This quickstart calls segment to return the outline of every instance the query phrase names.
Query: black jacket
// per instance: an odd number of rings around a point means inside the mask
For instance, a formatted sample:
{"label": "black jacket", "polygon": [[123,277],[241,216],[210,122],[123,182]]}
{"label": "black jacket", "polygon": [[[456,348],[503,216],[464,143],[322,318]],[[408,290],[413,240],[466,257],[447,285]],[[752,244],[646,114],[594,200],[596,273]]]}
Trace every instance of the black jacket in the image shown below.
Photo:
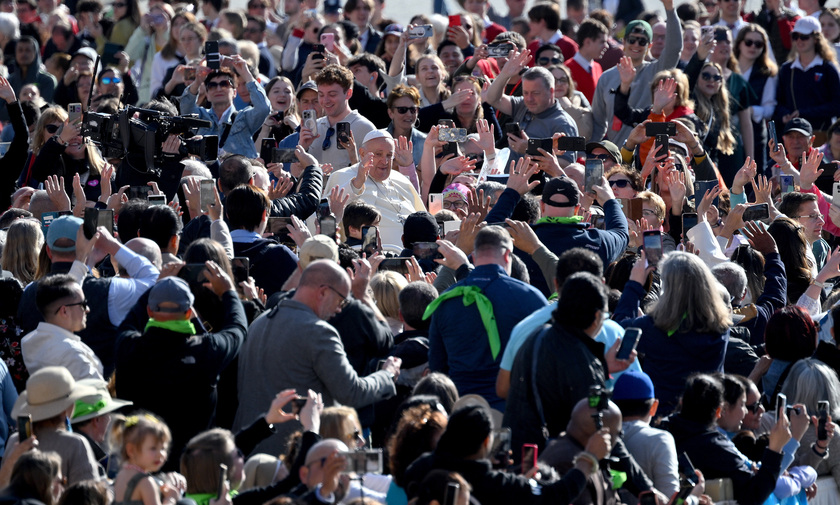
{"label": "black jacket", "polygon": [[0,209],[6,210],[11,204],[11,196],[16,188],[16,182],[27,160],[28,150],[29,131],[19,102],[15,101],[6,106],[14,133],[14,137],[7,152],[0,160],[0,165],[2,169],[0,177]]}
{"label": "black jacket", "polygon": [[250,262],[250,275],[254,278],[256,285],[264,290],[266,295],[269,296],[281,290],[282,286],[297,267],[297,258],[289,248],[268,239],[259,239],[252,243],[233,242],[235,257],[248,257]]}
{"label": "black jacket", "polygon": [[323,184],[323,173],[319,165],[313,165],[306,167],[297,186],[297,190],[293,193],[281,198],[276,199],[272,201],[270,212],[270,217],[288,217],[294,215],[304,221],[315,212],[320,201]]}
{"label": "black jacket", "polygon": [[[69,195],[73,195],[73,178],[76,173],[82,174],[90,172],[90,164],[86,157],[80,160],[76,160],[65,154],[66,147],[58,143],[57,136],[49,139],[40,150],[34,162],[32,169],[33,177],[39,182],[44,182],[49,176],[54,175],[64,178],[64,190]],[[87,200],[97,201],[101,195],[100,176],[90,174],[87,181],[82,185]]]}

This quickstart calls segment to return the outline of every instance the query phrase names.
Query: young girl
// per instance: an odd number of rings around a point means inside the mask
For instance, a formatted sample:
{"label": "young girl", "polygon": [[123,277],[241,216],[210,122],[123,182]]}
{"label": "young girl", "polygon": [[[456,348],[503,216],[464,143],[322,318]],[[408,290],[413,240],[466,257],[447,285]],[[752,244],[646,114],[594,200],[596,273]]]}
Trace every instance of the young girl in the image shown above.
{"label": "young girl", "polygon": [[169,429],[165,423],[152,415],[140,413],[125,418],[117,417],[113,420],[112,435],[121,449],[122,466],[114,482],[115,500],[114,505],[160,505],[175,504],[180,497],[183,489],[165,484],[160,485],[150,474],[159,470],[166,461],[171,437]]}

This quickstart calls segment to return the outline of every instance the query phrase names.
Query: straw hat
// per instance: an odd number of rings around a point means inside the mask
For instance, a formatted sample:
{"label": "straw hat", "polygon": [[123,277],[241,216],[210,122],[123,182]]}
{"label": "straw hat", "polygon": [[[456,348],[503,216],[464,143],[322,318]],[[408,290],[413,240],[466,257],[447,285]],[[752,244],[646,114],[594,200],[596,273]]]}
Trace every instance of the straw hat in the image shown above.
{"label": "straw hat", "polygon": [[134,404],[133,402],[114,398],[112,398],[108,389],[108,383],[102,380],[96,379],[84,379],[77,382],[77,386],[88,386],[94,388],[94,392],[77,400],[71,423],[76,424],[95,418],[119,409],[125,406]]}
{"label": "straw hat", "polygon": [[55,417],[74,406],[76,401],[81,398],[95,393],[97,389],[84,384],[78,384],[67,369],[63,367],[45,367],[33,373],[27,381],[26,390],[20,395],[13,408],[12,417],[30,415],[33,422],[41,421]]}

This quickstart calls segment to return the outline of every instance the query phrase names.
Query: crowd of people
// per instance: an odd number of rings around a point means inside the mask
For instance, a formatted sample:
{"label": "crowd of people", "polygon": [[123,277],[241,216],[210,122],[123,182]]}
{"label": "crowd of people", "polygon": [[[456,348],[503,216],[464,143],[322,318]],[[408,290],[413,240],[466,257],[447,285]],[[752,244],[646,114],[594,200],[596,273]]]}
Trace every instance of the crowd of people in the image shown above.
{"label": "crowd of people", "polygon": [[641,1],[508,1],[505,15],[483,0],[462,0],[463,12],[418,14],[404,27],[386,17],[384,0],[249,0],[243,11],[222,0],[150,1],[146,13],[136,0],[6,0],[0,4],[0,264],[0,504],[297,504],[703,504],[733,500],[742,505],[838,503],[840,490],[840,351],[834,325],[840,314],[840,101],[840,12],[819,0],[767,0],[753,13],[737,0],[663,1],[659,11],[645,11]]}

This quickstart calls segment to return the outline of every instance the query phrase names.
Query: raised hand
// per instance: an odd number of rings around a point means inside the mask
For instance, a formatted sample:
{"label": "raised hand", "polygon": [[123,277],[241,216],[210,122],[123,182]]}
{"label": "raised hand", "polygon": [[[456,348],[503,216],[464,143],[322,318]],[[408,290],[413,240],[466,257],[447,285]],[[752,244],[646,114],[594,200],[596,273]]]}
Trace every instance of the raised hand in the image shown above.
{"label": "raised hand", "polygon": [[660,81],[654,93],[653,100],[652,112],[657,114],[662,113],[663,109],[671,102],[673,101],[676,96],[676,81],[672,78],[668,78]]}
{"label": "raised hand", "polygon": [[395,159],[399,167],[409,167],[414,164],[413,157],[413,142],[404,136],[399,136],[395,152]]}
{"label": "raised hand", "polygon": [[617,66],[620,78],[622,93],[627,94],[636,76],[636,70],[630,57],[624,55],[620,60]]}

